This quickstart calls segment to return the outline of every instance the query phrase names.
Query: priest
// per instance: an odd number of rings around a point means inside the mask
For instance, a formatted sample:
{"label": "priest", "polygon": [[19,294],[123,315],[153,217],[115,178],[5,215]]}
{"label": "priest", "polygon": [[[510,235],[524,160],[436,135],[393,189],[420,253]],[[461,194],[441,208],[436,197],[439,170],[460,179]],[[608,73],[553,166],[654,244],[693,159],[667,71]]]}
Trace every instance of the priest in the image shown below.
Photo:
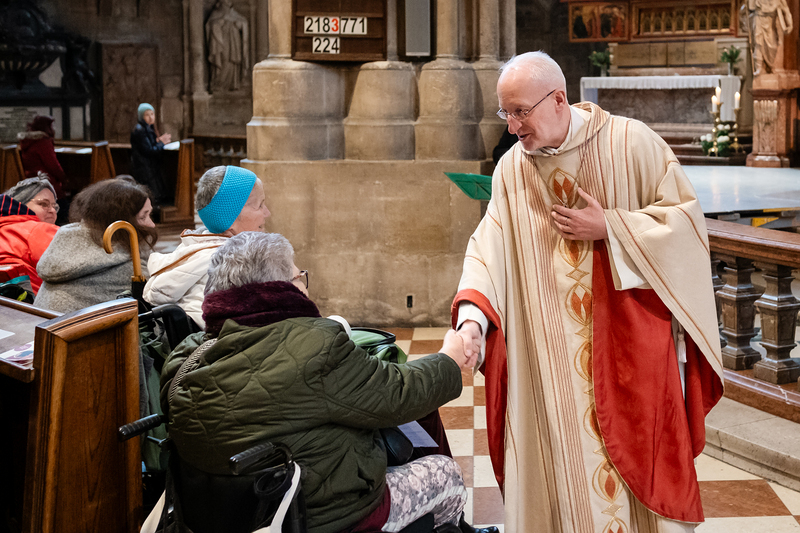
{"label": "priest", "polygon": [[460,334],[483,342],[478,367],[485,374],[489,446],[494,472],[504,496],[506,531],[672,533],[692,531],[704,519],[694,464],[705,444],[704,418],[722,394],[722,369],[706,227],[694,190],[669,146],[641,121],[611,115],[592,103],[568,104],[564,77],[559,65],[541,51],[514,56],[502,69],[497,88],[502,117],[519,140],[499,162],[493,177],[492,196],[485,216],[468,243],[461,282],[453,306],[453,321]]}

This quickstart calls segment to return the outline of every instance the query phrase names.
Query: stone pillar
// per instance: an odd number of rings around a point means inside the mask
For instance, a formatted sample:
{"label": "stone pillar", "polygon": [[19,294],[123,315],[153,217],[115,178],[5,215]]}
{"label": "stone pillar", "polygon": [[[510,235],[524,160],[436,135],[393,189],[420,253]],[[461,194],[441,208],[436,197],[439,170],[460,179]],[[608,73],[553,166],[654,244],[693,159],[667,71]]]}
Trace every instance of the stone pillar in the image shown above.
{"label": "stone pillar", "polygon": [[725,272],[725,284],[717,293],[722,311],[722,332],[727,344],[722,350],[723,367],[738,370],[750,368],[760,359],[760,354],[751,347],[751,340],[755,335],[754,325],[755,313],[754,302],[761,296],[753,286],[751,280],[751,275],[754,270],[752,260],[730,256],[718,256],[726,263]]}
{"label": "stone pillar", "polygon": [[499,23],[500,39],[500,54],[499,56],[502,61],[506,61],[516,54],[516,0],[500,0],[500,19]]}
{"label": "stone pillar", "polygon": [[345,159],[374,160],[411,160],[415,157],[414,129],[416,94],[416,74],[411,64],[398,61],[396,0],[387,0],[387,61],[372,62],[362,65],[357,76],[348,116],[344,121]]}
{"label": "stone pillar", "polygon": [[344,77],[342,69],[291,60],[292,18],[292,0],[269,0],[269,55],[267,59],[256,64],[253,70],[253,116],[247,127],[248,158],[262,161],[340,159],[344,156],[344,135],[342,121],[344,117]]}
{"label": "stone pillar", "polygon": [[191,135],[192,129],[191,99],[192,87],[192,52],[190,36],[191,32],[190,5],[190,0],[182,0],[183,56],[183,88],[181,98],[183,105],[183,128],[181,132],[181,137],[185,138]]}
{"label": "stone pillar", "polygon": [[415,128],[414,124],[415,108],[416,74],[411,64],[395,61],[383,61],[363,64],[358,74],[348,117],[344,120],[345,154],[346,159],[375,160],[410,160],[415,158]]}
{"label": "stone pillar", "polygon": [[767,167],[789,167],[789,158],[797,148],[793,127],[794,121],[798,116],[796,90],[800,85],[800,74],[796,71],[785,71],[775,74],[762,74],[754,78],[752,90],[754,110],[753,125],[753,152],[747,156],[746,166]]}
{"label": "stone pillar", "polygon": [[485,159],[486,153],[479,124],[483,111],[479,85],[473,67],[462,59],[466,36],[464,23],[465,9],[464,0],[437,0],[437,10],[436,47],[438,59],[423,66],[419,81],[419,92],[420,112],[416,127],[416,158],[421,160],[440,159],[470,160]]}
{"label": "stone pillar", "polygon": [[203,0],[191,0],[189,7],[189,19],[190,17],[189,31],[192,71],[192,93],[196,96],[207,96],[205,60],[204,25]]}
{"label": "stone pillar", "polygon": [[754,377],[774,384],[782,384],[796,381],[800,375],[800,364],[791,358],[790,352],[796,346],[795,335],[798,308],[800,310],[800,302],[793,296],[791,285],[794,278],[791,267],[772,264],[758,264],[763,269],[766,289],[763,295],[755,304],[761,315],[762,346],[766,349],[766,355],[759,361],[754,364],[753,371]]}
{"label": "stone pillar", "polygon": [[258,0],[256,10],[256,25],[252,30],[252,37],[256,42],[256,46],[257,54],[254,58],[255,62],[263,60],[267,58],[269,54],[269,4],[268,0]]}
{"label": "stone pillar", "polygon": [[479,29],[479,60],[473,64],[480,90],[482,111],[480,127],[484,145],[485,154],[489,157],[504,131],[507,123],[496,115],[499,105],[496,90],[500,67],[503,63],[499,60],[500,46],[500,40],[501,0],[483,0],[479,5],[479,18],[477,22]]}

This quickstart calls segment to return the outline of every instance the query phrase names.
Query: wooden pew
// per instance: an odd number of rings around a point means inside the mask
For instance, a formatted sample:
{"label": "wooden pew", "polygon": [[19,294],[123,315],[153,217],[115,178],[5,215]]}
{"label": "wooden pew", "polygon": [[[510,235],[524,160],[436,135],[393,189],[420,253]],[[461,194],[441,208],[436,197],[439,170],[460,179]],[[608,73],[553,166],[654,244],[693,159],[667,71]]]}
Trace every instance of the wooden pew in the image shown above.
{"label": "wooden pew", "polygon": [[194,170],[195,146],[193,139],[182,139],[179,144],[177,168],[174,195],[174,206],[164,206],[161,211],[161,223],[167,224],[182,225],[186,227],[193,227],[194,221],[194,196],[195,174]]}
{"label": "wooden pew", "polygon": [[116,173],[109,146],[108,141],[100,141],[92,144],[91,159],[91,168],[90,179],[92,184],[96,183],[103,180],[115,177]]}
{"label": "wooden pew", "polygon": [[3,146],[0,152],[0,192],[7,190],[25,177],[23,169],[18,145],[15,144],[11,145]]}
{"label": "wooden pew", "polygon": [[[131,299],[114,300],[62,316],[0,297],[0,329],[14,334],[0,339],[0,353],[34,340],[33,368],[27,368],[0,358],[0,423],[4,428],[0,446],[0,521],[10,518],[15,527],[25,533],[77,533],[100,531],[135,533],[141,524],[141,463],[138,438],[121,444],[116,437],[116,428],[139,417],[138,332],[137,303]],[[0,522],[0,530],[9,525]]]}
{"label": "wooden pew", "polygon": [[[72,142],[58,141],[56,146],[58,158],[71,181],[77,184],[79,189],[94,183],[116,176],[118,167],[114,160],[120,163],[119,167],[124,173],[129,172],[130,145],[122,143],[110,144],[106,141],[94,142]],[[161,219],[155,221],[176,226],[194,227],[195,143],[193,139],[182,139],[175,149],[165,149],[163,156],[163,175],[167,190],[174,191],[174,204],[163,206],[161,212]],[[87,159],[90,153],[92,158]]]}

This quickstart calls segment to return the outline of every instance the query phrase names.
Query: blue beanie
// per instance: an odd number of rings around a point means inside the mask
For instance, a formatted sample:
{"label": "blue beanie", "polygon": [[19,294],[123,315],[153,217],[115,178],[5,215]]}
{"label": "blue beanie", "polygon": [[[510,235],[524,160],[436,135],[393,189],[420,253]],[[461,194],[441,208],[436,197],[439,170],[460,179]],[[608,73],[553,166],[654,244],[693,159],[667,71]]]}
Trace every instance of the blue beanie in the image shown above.
{"label": "blue beanie", "polygon": [[257,177],[254,173],[241,167],[227,166],[223,180],[219,188],[208,205],[197,212],[207,229],[213,233],[222,233],[229,229],[238,217],[247,201],[255,185]]}
{"label": "blue beanie", "polygon": [[144,113],[148,110],[155,112],[153,106],[147,103],[141,103],[138,107],[138,120],[143,120]]}

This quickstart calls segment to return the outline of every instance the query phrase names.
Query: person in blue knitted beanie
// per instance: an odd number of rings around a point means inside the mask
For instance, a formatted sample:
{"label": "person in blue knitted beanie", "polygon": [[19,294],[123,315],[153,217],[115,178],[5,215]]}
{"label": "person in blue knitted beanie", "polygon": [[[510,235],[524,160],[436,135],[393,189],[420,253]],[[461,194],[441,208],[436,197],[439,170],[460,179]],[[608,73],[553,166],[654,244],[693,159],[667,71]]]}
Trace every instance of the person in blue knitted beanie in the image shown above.
{"label": "person in blue knitted beanie", "polygon": [[199,180],[194,204],[205,227],[195,230],[182,232],[180,245],[170,254],[152,253],[148,266],[151,276],[144,290],[144,299],[154,305],[173,303],[182,307],[193,321],[201,328],[205,325],[202,316],[202,306],[210,259],[216,249],[227,241],[229,237],[245,231],[263,231],[266,220],[270,213],[266,205],[263,184],[253,172],[239,167],[229,166],[218,166],[207,171]]}

